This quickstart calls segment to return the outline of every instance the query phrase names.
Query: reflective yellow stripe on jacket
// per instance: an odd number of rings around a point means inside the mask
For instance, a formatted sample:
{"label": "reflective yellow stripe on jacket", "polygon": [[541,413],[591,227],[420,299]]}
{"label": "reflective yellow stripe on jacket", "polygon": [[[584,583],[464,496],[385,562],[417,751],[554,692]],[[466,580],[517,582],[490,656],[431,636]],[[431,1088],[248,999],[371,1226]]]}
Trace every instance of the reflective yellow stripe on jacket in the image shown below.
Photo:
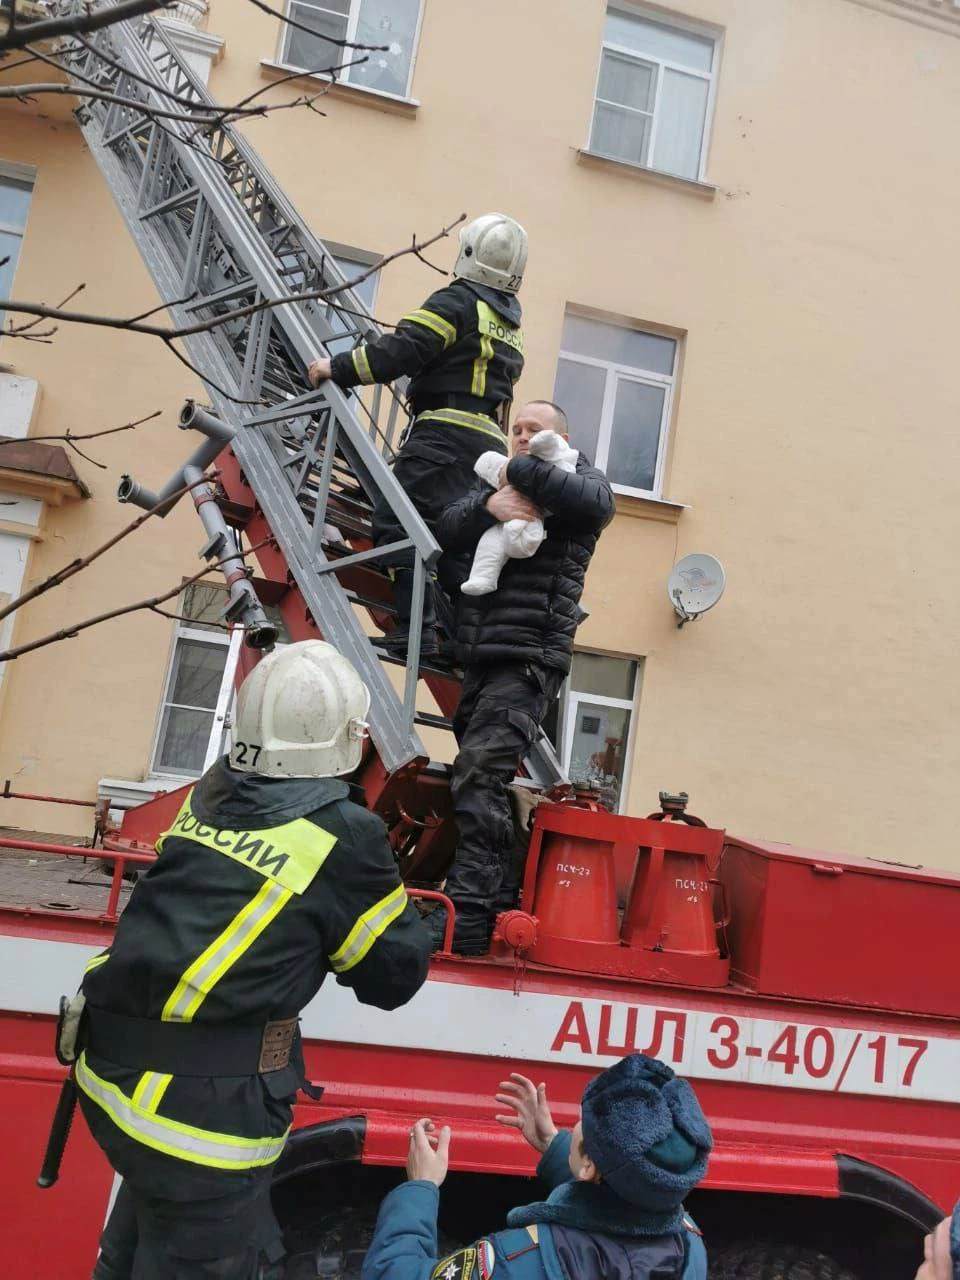
{"label": "reflective yellow stripe on jacket", "polygon": [[335,973],[343,973],[352,968],[364,958],[376,941],[403,911],[406,904],[406,892],[402,884],[361,915],[338,950],[328,958]]}
{"label": "reflective yellow stripe on jacket", "polygon": [[480,353],[474,362],[471,390],[473,394],[481,397],[485,395],[487,367],[494,354],[493,340],[505,343],[523,355],[524,348],[522,330],[511,326],[484,301],[478,298],[477,303],[478,331],[480,342]]}
{"label": "reflective yellow stripe on jacket", "polygon": [[165,1004],[161,1014],[162,1021],[191,1021],[208,994],[275,918],[294,894],[267,880],[253,899],[246,903],[221,933],[184,972]]}
{"label": "reflective yellow stripe on jacket", "polygon": [[499,442],[506,453],[506,437],[494,419],[482,415],[454,409],[438,409],[426,411],[417,415],[413,425],[423,425],[429,423],[438,423],[442,425],[457,425],[480,431],[493,438]]}
{"label": "reflective yellow stripe on jacket", "polygon": [[336,837],[303,818],[276,827],[246,831],[215,828],[200,821],[191,808],[191,790],[170,830],[162,835],[156,845],[160,853],[170,835],[184,837],[247,867],[263,878],[263,883],[218,935],[184,971],[164,1005],[161,1015],[163,1021],[191,1021],[209,993],[256,941],[294,895],[302,894],[309,886],[336,843]]}
{"label": "reflective yellow stripe on jacket", "polygon": [[352,362],[358,377],[363,385],[370,385],[374,383],[375,379],[370,366],[365,346],[361,346],[354,349],[351,353]]}
{"label": "reflective yellow stripe on jacket", "polygon": [[444,350],[455,343],[457,338],[457,332],[455,326],[443,317],[436,313],[425,309],[419,309],[402,317],[402,321],[414,323],[431,330],[443,339]]}
{"label": "reflective yellow stripe on jacket", "polygon": [[137,1142],[167,1155],[200,1165],[230,1170],[242,1170],[271,1164],[281,1155],[287,1135],[251,1139],[201,1129],[157,1115],[122,1093],[119,1087],[101,1078],[87,1064],[85,1054],[80,1054],[75,1071],[77,1084],[90,1099],[105,1112],[118,1128]]}

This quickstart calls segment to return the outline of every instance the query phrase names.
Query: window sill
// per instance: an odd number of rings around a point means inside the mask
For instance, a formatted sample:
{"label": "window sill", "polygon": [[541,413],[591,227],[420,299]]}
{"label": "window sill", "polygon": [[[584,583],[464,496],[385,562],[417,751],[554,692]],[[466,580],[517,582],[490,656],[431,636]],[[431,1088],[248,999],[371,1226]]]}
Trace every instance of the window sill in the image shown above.
{"label": "window sill", "polygon": [[359,86],[340,81],[333,81],[329,75],[304,72],[291,78],[291,73],[298,69],[270,59],[264,59],[260,62],[262,79],[278,80],[286,78],[286,82],[295,87],[302,87],[308,83],[325,85],[330,96],[401,116],[415,117],[420,105],[418,100],[398,96],[365,86]]}
{"label": "window sill", "polygon": [[185,776],[179,777],[151,774],[145,779],[99,778],[98,783],[97,799],[109,798],[111,807],[121,810],[138,806],[161,795],[177,790],[185,785],[196,783],[196,776]]}
{"label": "window sill", "polygon": [[593,167],[613,172],[625,173],[633,177],[672,189],[686,191],[703,199],[714,200],[718,188],[710,183],[685,178],[659,171],[627,161],[610,157],[584,149],[576,149],[578,162]]}
{"label": "window sill", "polygon": [[635,518],[646,519],[672,524],[677,524],[683,512],[689,508],[688,504],[679,503],[664,499],[625,493],[614,487],[617,514]]}

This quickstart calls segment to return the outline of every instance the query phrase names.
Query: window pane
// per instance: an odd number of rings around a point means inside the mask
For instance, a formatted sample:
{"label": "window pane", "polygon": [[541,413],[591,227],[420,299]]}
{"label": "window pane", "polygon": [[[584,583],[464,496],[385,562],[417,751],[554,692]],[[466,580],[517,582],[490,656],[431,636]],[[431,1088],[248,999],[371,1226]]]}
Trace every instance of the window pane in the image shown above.
{"label": "window pane", "polygon": [[320,71],[339,64],[346,52],[348,61],[351,52],[318,37],[327,36],[333,39],[345,39],[350,0],[326,0],[322,8],[293,1],[290,6],[289,17],[318,34],[314,37],[293,27],[287,27],[287,37],[283,60],[290,65],[312,71]]}
{"label": "window pane", "polygon": [[708,97],[708,81],[673,71],[665,70],[658,113],[656,142],[652,165],[656,169],[690,178],[699,178],[701,152]]}
{"label": "window pane", "polygon": [[[5,258],[10,259],[0,266],[0,298],[10,298],[13,293],[13,280],[21,244],[21,236],[0,231],[0,261]],[[6,324],[6,314],[0,310],[0,329]],[[18,320],[24,320],[28,318],[20,316]]]}
{"label": "window pane", "polygon": [[[378,278],[376,273],[354,287],[354,292],[368,311],[373,311]],[[341,255],[333,255],[335,261],[347,279],[357,276],[369,268],[370,264]],[[333,325],[338,331],[353,330],[359,325],[362,331],[366,328],[363,318],[334,312],[329,317]],[[351,332],[340,338],[335,338],[327,342],[327,350],[333,356],[353,349],[357,341]]]}
{"label": "window pane", "polygon": [[215,645],[199,640],[179,639],[168,701],[190,707],[215,709],[225,667],[228,650],[226,646]]}
{"label": "window pane", "polygon": [[179,612],[190,621],[189,625],[203,629],[214,630],[226,635],[222,628],[224,622],[223,612],[228,602],[228,590],[223,586],[201,582],[191,584],[185,588],[181,600]]}
{"label": "window pane", "polygon": [[636,662],[632,660],[582,652],[574,652],[570,680],[571,687],[575,692],[622,699],[632,701],[634,694]]}
{"label": "window pane", "polygon": [[361,0],[356,40],[359,44],[387,46],[386,51],[367,53],[367,63],[350,69],[347,75],[349,82],[406,97],[420,4],[420,0]]}
{"label": "window pane", "polygon": [[593,366],[578,363],[561,358],[558,362],[553,395],[553,400],[563,408],[568,418],[570,442],[585,455],[591,463],[595,463],[598,437],[606,379],[606,370]]}
{"label": "window pane", "polygon": [[609,452],[605,471],[611,483],[644,490],[653,490],[665,398],[665,389],[619,378],[617,389]]}
{"label": "window pane", "polygon": [[164,713],[156,759],[155,768],[199,775],[202,771],[214,718],[212,712],[197,711],[167,706]]}
{"label": "window pane", "polygon": [[609,809],[614,810],[618,807],[623,784],[626,752],[631,712],[627,709],[615,708],[579,701],[575,706],[576,721],[573,727],[568,771],[571,782],[581,786],[589,786],[597,791],[600,802]]}
{"label": "window pane", "polygon": [[10,178],[0,177],[0,223],[9,228],[17,228],[22,229],[25,225],[32,192],[32,187],[30,183]]}
{"label": "window pane", "polygon": [[652,111],[656,79],[655,67],[606,50],[603,52],[597,96],[599,98],[643,111]]}
{"label": "window pane", "polygon": [[597,321],[569,313],[565,317],[561,343],[562,349],[644,371],[666,375],[673,374],[676,346],[676,340],[623,326]]}
{"label": "window pane", "polygon": [[610,9],[607,15],[604,36],[604,41],[626,47],[636,52],[678,63],[708,73],[712,65],[714,42],[711,38]]}
{"label": "window pane", "polygon": [[[357,295],[368,310],[373,311],[375,297],[378,280],[378,273],[374,273],[353,288],[353,292]],[[371,264],[366,262],[339,255],[333,255],[335,261],[348,280],[355,277],[368,270]]]}
{"label": "window pane", "polygon": [[589,149],[599,155],[622,160],[639,165],[647,164],[647,151],[652,123],[652,116],[597,102],[595,110]]}

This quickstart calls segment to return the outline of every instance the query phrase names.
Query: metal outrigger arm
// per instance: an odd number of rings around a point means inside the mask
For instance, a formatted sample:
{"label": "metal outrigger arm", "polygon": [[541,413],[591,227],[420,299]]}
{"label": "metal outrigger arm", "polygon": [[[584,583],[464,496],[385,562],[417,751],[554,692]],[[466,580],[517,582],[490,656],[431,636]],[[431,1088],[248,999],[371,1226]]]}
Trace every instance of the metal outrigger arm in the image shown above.
{"label": "metal outrigger arm", "polygon": [[178,426],[184,430],[193,429],[201,432],[206,438],[157,493],[145,488],[127,474],[122,477],[118,490],[118,500],[149,510],[164,518],[175,505],[185,486],[191,486],[189,493],[207,534],[207,541],[200,550],[199,556],[217,564],[223,574],[231,598],[224,615],[229,622],[242,626],[246,645],[257,650],[271,649],[277,641],[278,629],[268,618],[250,582],[247,568],[239,552],[235,536],[230,529],[218,504],[213,484],[203,481],[204,472],[234,437],[236,430],[197,406],[192,400],[187,400],[180,414]]}

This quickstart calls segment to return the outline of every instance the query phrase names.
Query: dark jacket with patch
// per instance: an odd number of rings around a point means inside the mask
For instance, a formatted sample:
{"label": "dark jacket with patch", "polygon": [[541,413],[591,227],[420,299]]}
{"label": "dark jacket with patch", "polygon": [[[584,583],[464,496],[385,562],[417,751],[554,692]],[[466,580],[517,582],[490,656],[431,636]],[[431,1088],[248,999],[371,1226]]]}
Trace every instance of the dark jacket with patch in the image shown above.
{"label": "dark jacket with patch", "polygon": [[[502,570],[497,589],[488,595],[460,599],[457,639],[461,660],[468,668],[531,661],[565,672],[569,670],[575,632],[584,614],[579,604],[587,569],[600,533],[615,515],[614,495],[606,477],[581,454],[573,474],[528,454],[514,457],[507,466],[507,480],[544,512],[546,539],[531,558],[508,559]],[[493,490],[481,480],[465,497],[444,510],[436,530],[439,543],[449,553],[471,553],[484,532],[498,522],[484,507]]]}
{"label": "dark jacket with patch", "polygon": [[[360,1002],[389,1010],[408,1002],[427,978],[430,940],[415,908],[407,901],[382,820],[348,799],[349,785],[340,779],[272,779],[231,769],[224,757],[198,781],[189,805],[207,839],[235,853],[222,853],[182,835],[166,835],[159,858],[134,889],[108,953],[90,962],[82,986],[94,1022],[98,1008],[145,1020],[257,1025],[298,1016],[332,970],[338,983],[351,987]],[[160,1104],[152,1109],[154,1128],[169,1122],[245,1139],[278,1138],[291,1123],[291,1101],[302,1079],[294,1058],[288,1068],[265,1075],[220,1077],[174,1076],[164,1084]],[[121,1129],[124,1116],[136,1127],[150,1108],[151,1084],[144,1090],[144,1073],[87,1053],[86,1069],[107,1085],[98,1104],[87,1090],[80,1093],[86,1117],[115,1167],[126,1176],[158,1171],[163,1194],[203,1194],[224,1175],[198,1161],[161,1153]],[[310,832],[315,828],[318,868],[306,885],[290,891],[270,880],[282,857],[282,827],[300,818],[299,837],[312,851]],[[78,1082],[83,1090],[83,1064],[78,1064]]]}
{"label": "dark jacket with patch", "polygon": [[[592,1222],[578,1218],[575,1226],[559,1222],[538,1224],[535,1240],[527,1227],[498,1232],[444,1258],[437,1258],[437,1216],[440,1190],[430,1181],[407,1182],[391,1191],[381,1205],[374,1237],[363,1263],[361,1280],[491,1280],[551,1280],[707,1280],[706,1250],[693,1220],[686,1217],[680,1230],[656,1236],[625,1233],[630,1223],[619,1223],[603,1216]],[[567,1130],[559,1134],[539,1163],[537,1174],[553,1188],[570,1180],[567,1159],[571,1134]]]}
{"label": "dark jacket with patch", "polygon": [[444,406],[450,396],[470,398],[460,407],[493,416],[502,403],[513,399],[513,386],[520,376],[524,364],[520,301],[512,294],[458,279],[432,294],[421,307],[403,317],[394,331],[332,359],[332,380],[341,387],[388,382],[405,375],[411,379],[406,394],[414,415]]}

